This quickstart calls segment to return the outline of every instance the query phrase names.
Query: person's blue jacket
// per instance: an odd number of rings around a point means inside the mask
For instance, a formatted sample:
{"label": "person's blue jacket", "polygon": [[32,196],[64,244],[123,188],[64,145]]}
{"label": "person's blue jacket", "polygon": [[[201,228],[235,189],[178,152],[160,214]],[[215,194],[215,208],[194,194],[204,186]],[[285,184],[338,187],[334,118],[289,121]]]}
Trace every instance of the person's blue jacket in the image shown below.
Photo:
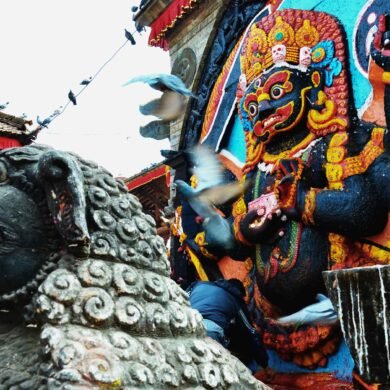
{"label": "person's blue jacket", "polygon": [[232,282],[232,280],[217,280],[211,282],[199,281],[192,283],[187,289],[191,306],[200,312],[204,319],[211,320],[220,326],[231,340],[231,344],[229,347],[232,353],[236,353],[239,358],[246,364],[253,359],[264,367],[267,366],[268,358],[260,336],[252,326],[250,322],[249,315],[243,298],[245,293],[243,286]]}

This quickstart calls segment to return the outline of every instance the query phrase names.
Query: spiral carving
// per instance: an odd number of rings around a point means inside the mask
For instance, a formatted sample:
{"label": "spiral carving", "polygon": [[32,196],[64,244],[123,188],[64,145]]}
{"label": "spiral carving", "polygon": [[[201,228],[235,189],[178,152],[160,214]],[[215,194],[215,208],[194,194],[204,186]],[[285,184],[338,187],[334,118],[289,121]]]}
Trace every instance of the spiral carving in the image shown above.
{"label": "spiral carving", "polygon": [[72,303],[76,298],[81,289],[81,285],[76,276],[72,273],[65,269],[58,269],[49,274],[44,283],[40,286],[39,291],[54,299],[59,302],[66,304]]}
{"label": "spiral carving", "polygon": [[124,368],[117,356],[102,348],[97,348],[89,351],[88,352],[81,363],[81,371],[85,377],[86,377],[92,382],[110,385],[116,385],[121,382],[124,375]]}
{"label": "spiral carving", "polygon": [[115,264],[113,268],[114,280],[114,285],[119,296],[120,295],[127,294],[136,296],[140,295],[143,287],[142,278],[138,271],[134,268],[124,264]]}
{"label": "spiral carving", "polygon": [[53,353],[53,359],[55,363],[58,367],[62,368],[76,364],[84,358],[85,354],[85,348],[81,343],[74,341],[65,340],[63,344]]}
{"label": "spiral carving", "polygon": [[45,295],[39,295],[35,302],[35,311],[41,316],[45,318],[49,322],[55,324],[61,324],[65,323],[69,321],[69,315],[64,305],[55,301],[51,299]]}
{"label": "spiral carving", "polygon": [[143,296],[146,300],[150,301],[154,301],[158,302],[163,303],[167,302],[169,298],[169,293],[164,280],[159,276],[155,274],[150,273],[144,275],[144,284],[145,288],[143,292]]}
{"label": "spiral carving", "polygon": [[152,263],[155,259],[155,256],[152,249],[148,243],[148,242],[142,240],[138,242],[138,248],[137,246],[138,252],[138,262],[141,266],[145,267],[150,268]]}
{"label": "spiral carving", "polygon": [[146,311],[147,327],[148,331],[154,332],[158,332],[159,335],[164,336],[171,336],[170,324],[170,320],[169,313],[164,307],[157,303],[152,303],[147,305],[146,306]]}
{"label": "spiral carving", "polygon": [[145,221],[153,228],[157,227],[156,226],[156,222],[154,218],[150,215],[145,213],[144,216]]}
{"label": "spiral carving", "polygon": [[138,253],[137,252],[134,248],[126,246],[127,245],[120,245],[119,248],[119,258],[126,263],[131,264],[137,264]]}
{"label": "spiral carving", "polygon": [[136,242],[140,235],[138,230],[134,222],[129,219],[122,219],[118,222],[116,230],[118,236],[124,243],[129,244]]}
{"label": "spiral carving", "polygon": [[150,230],[150,226],[146,221],[144,218],[145,218],[145,214],[144,216],[135,216],[134,219],[136,225],[140,232],[144,234],[148,232]]}
{"label": "spiral carving", "polygon": [[127,199],[130,205],[130,208],[132,212],[132,214],[137,215],[143,214],[142,213],[142,205],[138,199],[137,197],[132,194],[128,193],[127,195]]}
{"label": "spiral carving", "polygon": [[216,365],[209,363],[205,363],[207,364],[203,364],[198,367],[200,375],[201,381],[206,387],[211,388],[215,388],[221,385],[221,374],[219,369]]}
{"label": "spiral carving", "polygon": [[115,198],[112,203],[111,208],[112,211],[115,216],[119,218],[131,218],[132,216],[132,211],[130,203],[127,198],[121,197],[119,198]]}
{"label": "spiral carving", "polygon": [[90,202],[95,208],[105,208],[110,202],[110,197],[107,192],[102,189],[102,188],[95,186],[91,186],[88,191],[87,195]]}
{"label": "spiral carving", "polygon": [[168,305],[168,309],[170,316],[170,322],[171,330],[173,335],[185,334],[188,326],[188,319],[185,310],[177,304],[171,301]]}
{"label": "spiral carving", "polygon": [[179,386],[179,377],[177,373],[173,367],[171,365],[167,364],[163,364],[163,365],[157,368],[156,375],[160,380],[160,382],[164,385],[168,386],[177,387]]}
{"label": "spiral carving", "polygon": [[144,339],[141,341],[142,347],[140,350],[139,359],[140,362],[150,368],[155,369],[162,366],[165,363],[166,359],[165,353],[163,348],[159,341],[154,339]]}
{"label": "spiral carving", "polygon": [[195,367],[191,365],[186,365],[184,368],[183,372],[183,376],[184,382],[186,382],[192,384],[198,384],[199,380],[197,371]]}
{"label": "spiral carving", "polygon": [[126,360],[127,361],[136,359],[138,355],[140,346],[138,341],[134,338],[123,332],[119,331],[110,332],[108,336],[111,343],[115,349],[120,359]]}
{"label": "spiral carving", "polygon": [[115,258],[117,254],[118,246],[116,238],[112,235],[108,233],[100,231],[96,231],[98,232],[93,233],[91,239],[91,250],[94,255],[109,256]]}
{"label": "spiral carving", "polygon": [[234,369],[234,368],[227,364],[225,364],[221,366],[221,371],[222,377],[225,382],[230,385],[237,384],[239,381],[238,375],[237,374]]}
{"label": "spiral carving", "polygon": [[166,256],[166,247],[163,239],[159,236],[151,236],[149,240],[150,245],[157,256]]}
{"label": "spiral carving", "polygon": [[144,365],[137,363],[135,363],[131,365],[130,372],[131,378],[133,382],[137,385],[144,386],[150,385],[154,385],[156,381],[156,380],[153,373],[149,368]]}
{"label": "spiral carving", "polygon": [[103,287],[108,287],[111,283],[112,278],[113,274],[111,269],[109,265],[104,261],[100,260],[89,259],[81,264],[78,268],[78,275],[80,279],[84,284],[88,286]]}
{"label": "spiral carving", "polygon": [[114,196],[119,195],[119,191],[118,189],[116,180],[111,176],[107,175],[102,175],[97,179],[97,184],[102,188],[109,194]]}
{"label": "spiral carving", "polygon": [[115,315],[117,319],[120,324],[133,329],[140,330],[144,329],[145,318],[145,314],[144,310],[140,304],[133,299],[129,297],[119,297],[116,303],[115,311]]}
{"label": "spiral carving", "polygon": [[213,356],[210,350],[205,342],[201,340],[193,340],[192,344],[190,348],[192,356],[195,362],[199,363],[203,363],[210,362],[213,360]]}
{"label": "spiral carving", "polygon": [[178,345],[176,349],[176,355],[178,360],[183,363],[189,364],[192,362],[192,358],[191,355],[184,345]]}
{"label": "spiral carving", "polygon": [[84,177],[84,180],[90,184],[93,184],[94,182],[95,177],[96,173],[93,169],[88,166],[84,165],[81,165],[81,169]]}
{"label": "spiral carving", "polygon": [[83,289],[73,307],[73,311],[75,314],[80,316],[80,319],[83,324],[99,324],[108,320],[114,315],[114,303],[110,295],[106,291],[101,288],[93,287]]}
{"label": "spiral carving", "polygon": [[169,299],[179,304],[180,305],[189,306],[188,298],[188,294],[178,286],[176,282],[169,278],[166,281],[166,285],[169,292]]}
{"label": "spiral carving", "polygon": [[104,210],[97,210],[93,212],[93,219],[96,224],[97,227],[105,231],[109,231],[114,230],[116,225],[116,221],[111,214]]}

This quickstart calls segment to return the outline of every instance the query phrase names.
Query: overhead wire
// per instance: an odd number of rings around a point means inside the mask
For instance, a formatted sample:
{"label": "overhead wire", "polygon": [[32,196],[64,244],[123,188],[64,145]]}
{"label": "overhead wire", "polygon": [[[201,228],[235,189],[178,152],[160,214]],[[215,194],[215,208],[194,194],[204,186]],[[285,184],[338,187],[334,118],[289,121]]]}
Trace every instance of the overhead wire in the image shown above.
{"label": "overhead wire", "polygon": [[[78,93],[74,95],[76,99],[84,92],[86,88],[90,86],[90,85],[103,70],[117,55],[129,42],[133,45],[135,44],[134,38],[131,39],[127,38],[128,34],[132,37],[136,32],[141,35],[142,30],[137,30],[130,33],[125,29],[126,40],[98,69],[94,74],[94,75],[89,78],[89,82],[81,88]],[[55,110],[58,112],[52,116],[50,122],[47,124],[50,124],[56,119],[63,114],[68,107],[72,102],[69,98],[64,106],[59,106],[63,108]],[[48,127],[39,125],[33,132],[41,131],[43,127]]]}

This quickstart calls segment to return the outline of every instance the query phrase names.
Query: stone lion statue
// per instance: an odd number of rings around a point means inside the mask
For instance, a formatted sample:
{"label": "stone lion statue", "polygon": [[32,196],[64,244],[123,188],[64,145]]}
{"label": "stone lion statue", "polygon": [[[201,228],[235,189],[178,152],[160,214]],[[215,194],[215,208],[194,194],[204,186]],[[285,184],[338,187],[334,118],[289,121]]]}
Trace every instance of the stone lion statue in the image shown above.
{"label": "stone lion statue", "polygon": [[0,389],[79,389],[186,388],[261,389],[266,387],[254,378],[243,364],[217,343],[206,337],[200,314],[189,306],[187,294],[169,278],[170,270],[163,240],[156,235],[155,222],[150,216],[143,213],[140,202],[130,194],[122,181],[114,179],[106,170],[73,154],[58,151],[44,146],[36,145],[4,150],[0,153],[0,259],[2,270],[0,277],[0,362]]}

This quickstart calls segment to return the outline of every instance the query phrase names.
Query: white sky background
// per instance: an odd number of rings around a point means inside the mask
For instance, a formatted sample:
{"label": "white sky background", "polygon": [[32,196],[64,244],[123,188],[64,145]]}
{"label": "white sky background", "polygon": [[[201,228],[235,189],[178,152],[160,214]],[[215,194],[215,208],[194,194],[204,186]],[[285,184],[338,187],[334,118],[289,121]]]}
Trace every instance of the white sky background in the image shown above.
{"label": "white sky background", "polygon": [[[17,116],[25,112],[34,122],[35,128],[37,114],[42,119],[50,115],[53,111],[66,103],[69,89],[76,93],[83,87],[78,84],[95,73],[100,67],[125,41],[124,28],[134,32],[131,7],[139,4],[139,0],[2,0],[0,18],[1,54],[0,79],[0,103],[11,102],[4,112]],[[148,30],[141,35],[135,34],[137,45],[127,44],[78,98],[78,106],[71,105],[38,136],[38,142],[60,149],[76,152],[85,158],[96,161],[117,176],[130,176],[155,162],[161,161],[160,149],[169,149],[169,140],[158,141],[141,137],[139,127],[157,118],[142,116],[137,109],[139,105],[159,96],[159,92],[142,83],[121,87],[125,82],[137,75],[153,73],[170,73],[169,56],[160,49],[147,46]]]}

